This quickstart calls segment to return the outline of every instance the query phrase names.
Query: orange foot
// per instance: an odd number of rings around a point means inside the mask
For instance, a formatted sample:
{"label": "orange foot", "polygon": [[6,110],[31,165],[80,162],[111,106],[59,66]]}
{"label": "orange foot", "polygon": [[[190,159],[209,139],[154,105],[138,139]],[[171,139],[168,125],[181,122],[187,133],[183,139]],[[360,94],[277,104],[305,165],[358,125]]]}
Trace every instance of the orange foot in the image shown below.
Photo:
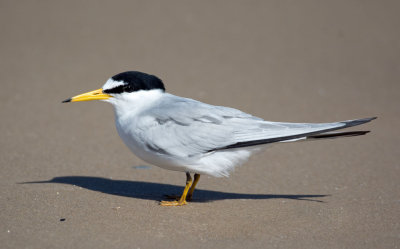
{"label": "orange foot", "polygon": [[177,201],[161,201],[160,204],[162,206],[182,206],[187,204],[188,203],[184,200],[185,201],[180,201],[181,200]]}

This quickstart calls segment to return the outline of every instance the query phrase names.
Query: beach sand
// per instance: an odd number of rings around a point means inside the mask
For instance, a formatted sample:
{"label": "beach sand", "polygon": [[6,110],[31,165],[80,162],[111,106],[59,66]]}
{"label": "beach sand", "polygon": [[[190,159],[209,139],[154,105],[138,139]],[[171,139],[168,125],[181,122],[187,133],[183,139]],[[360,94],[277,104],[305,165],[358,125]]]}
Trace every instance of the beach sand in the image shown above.
{"label": "beach sand", "polygon": [[[0,185],[1,191],[0,234],[1,248],[400,248],[400,130],[400,21],[398,1],[341,1],[15,1],[0,1],[1,42],[0,79]],[[185,174],[161,169],[138,159],[124,145],[116,133],[112,106],[105,103],[91,102],[60,104],[62,100],[80,93],[100,88],[110,76],[126,70],[136,70],[158,75],[164,82],[168,92],[216,105],[230,106],[271,121],[300,122],[328,122],[378,116],[378,120],[354,129],[371,130],[366,136],[321,141],[274,145],[234,171],[228,179],[202,176],[194,196],[194,201],[183,207],[164,207],[159,205],[165,194],[181,194],[185,181]]]}

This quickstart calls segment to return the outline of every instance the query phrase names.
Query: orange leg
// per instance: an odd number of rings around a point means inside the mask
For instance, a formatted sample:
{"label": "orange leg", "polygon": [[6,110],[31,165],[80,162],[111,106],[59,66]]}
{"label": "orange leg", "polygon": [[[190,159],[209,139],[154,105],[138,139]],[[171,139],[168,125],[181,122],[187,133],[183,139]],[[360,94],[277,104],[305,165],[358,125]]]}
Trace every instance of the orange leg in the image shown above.
{"label": "orange leg", "polygon": [[191,186],[188,194],[186,199],[189,201],[192,200],[193,193],[197,184],[200,179],[200,174],[197,174],[197,172],[194,176],[194,181]]}
{"label": "orange leg", "polygon": [[187,172],[186,175],[187,179],[186,181],[186,185],[182,195],[181,196],[179,200],[171,201],[162,201],[161,200],[160,205],[165,206],[180,206],[185,205],[187,204],[186,199],[188,193],[191,185],[192,185],[192,179],[190,175],[191,174]]}

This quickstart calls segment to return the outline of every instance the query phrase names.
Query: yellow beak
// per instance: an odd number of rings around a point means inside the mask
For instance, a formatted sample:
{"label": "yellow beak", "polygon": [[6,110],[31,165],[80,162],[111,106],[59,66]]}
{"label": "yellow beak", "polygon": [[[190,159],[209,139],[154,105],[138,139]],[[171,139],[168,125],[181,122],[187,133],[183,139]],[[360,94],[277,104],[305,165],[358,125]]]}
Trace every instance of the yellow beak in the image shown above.
{"label": "yellow beak", "polygon": [[98,100],[102,100],[107,99],[112,97],[113,96],[104,93],[102,88],[96,90],[81,94],[65,100],[61,102],[64,102],[62,103],[71,102],[85,101]]}

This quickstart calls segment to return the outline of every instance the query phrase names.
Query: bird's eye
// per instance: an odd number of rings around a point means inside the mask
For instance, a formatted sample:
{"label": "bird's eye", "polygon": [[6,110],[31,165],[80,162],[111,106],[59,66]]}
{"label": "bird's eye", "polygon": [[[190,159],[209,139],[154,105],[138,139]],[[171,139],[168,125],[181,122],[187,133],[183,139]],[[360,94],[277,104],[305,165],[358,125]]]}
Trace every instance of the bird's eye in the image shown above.
{"label": "bird's eye", "polygon": [[102,91],[105,93],[110,94],[118,94],[125,93],[123,92],[129,93],[134,91],[134,87],[129,84],[124,84],[110,89],[106,89]]}
{"label": "bird's eye", "polygon": [[134,90],[132,86],[128,84],[126,84],[125,86],[124,84],[123,91],[126,92],[133,92]]}
{"label": "bird's eye", "polygon": [[119,94],[123,92],[124,92],[124,85],[119,85],[119,86],[109,89],[103,90],[104,93],[111,94]]}

